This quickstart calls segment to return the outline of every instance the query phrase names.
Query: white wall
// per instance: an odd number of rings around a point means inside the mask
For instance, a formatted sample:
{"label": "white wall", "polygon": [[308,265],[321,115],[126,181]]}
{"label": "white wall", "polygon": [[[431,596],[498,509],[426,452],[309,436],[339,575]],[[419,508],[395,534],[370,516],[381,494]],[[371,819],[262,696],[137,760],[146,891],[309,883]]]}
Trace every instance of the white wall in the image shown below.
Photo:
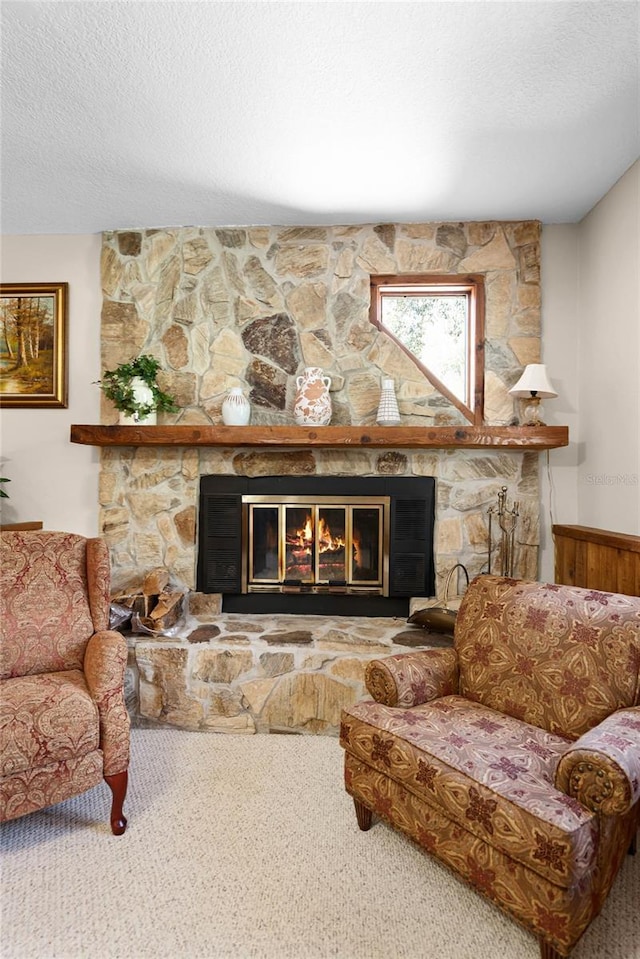
{"label": "white wall", "polygon": [[631,534],[640,534],[640,161],[635,163],[579,224],[545,226],[542,231],[542,356],[559,397],[544,404],[545,420],[549,425],[569,425],[570,447],[549,452],[549,471],[545,455],[540,455],[542,508],[540,579],[553,581],[554,551],[551,530],[552,522],[587,526]]}
{"label": "white wall", "polygon": [[72,423],[99,423],[99,390],[93,383],[100,375],[100,329],[101,295],[99,270],[101,235],[50,236],[4,236],[0,250],[0,279],[7,283],[44,282],[69,282],[68,345],[69,373],[69,409],[25,409],[3,408],[0,412],[0,475],[11,478],[6,488],[10,498],[0,500],[3,522],[42,520],[45,528],[65,530],[94,537],[98,531],[98,476],[99,450],[69,443],[69,428]]}
{"label": "white wall", "polygon": [[640,535],[640,159],[612,188],[579,225],[580,452],[577,475],[578,522],[583,525]]}

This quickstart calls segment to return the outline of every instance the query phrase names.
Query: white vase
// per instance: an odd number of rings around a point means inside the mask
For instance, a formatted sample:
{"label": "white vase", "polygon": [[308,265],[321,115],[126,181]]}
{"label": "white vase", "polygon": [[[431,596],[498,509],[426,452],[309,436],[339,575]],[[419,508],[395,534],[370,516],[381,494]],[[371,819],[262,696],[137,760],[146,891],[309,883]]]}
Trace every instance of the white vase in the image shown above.
{"label": "white vase", "polygon": [[331,419],[332,411],[332,403],[329,391],[331,384],[331,378],[324,376],[321,368],[313,367],[307,367],[296,380],[297,390],[293,410],[294,421],[301,426],[321,426],[328,425]]}
{"label": "white vase", "polygon": [[376,421],[379,425],[390,426],[395,425],[399,425],[401,421],[395,391],[393,379],[389,378],[382,379],[382,387]]}
{"label": "white vase", "polygon": [[223,423],[230,426],[244,426],[248,424],[250,419],[251,409],[250,403],[240,387],[233,387],[223,402],[221,411],[222,415]]}
{"label": "white vase", "polygon": [[[153,391],[142,378],[136,377],[132,379],[131,384],[135,400],[141,404],[148,404],[153,403],[154,399]],[[131,415],[124,412],[120,412],[119,417],[119,425],[156,425],[157,419],[157,413],[154,409],[144,417],[137,413]]]}

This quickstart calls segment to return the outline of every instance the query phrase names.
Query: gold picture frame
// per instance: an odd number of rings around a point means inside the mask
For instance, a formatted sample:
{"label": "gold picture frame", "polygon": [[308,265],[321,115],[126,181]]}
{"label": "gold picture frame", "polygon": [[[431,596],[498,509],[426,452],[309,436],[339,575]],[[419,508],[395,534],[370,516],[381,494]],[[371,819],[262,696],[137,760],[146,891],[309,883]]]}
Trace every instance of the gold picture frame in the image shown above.
{"label": "gold picture frame", "polygon": [[0,288],[0,407],[29,408],[68,408],[67,325],[68,301],[68,283],[29,283],[19,284],[1,283]]}

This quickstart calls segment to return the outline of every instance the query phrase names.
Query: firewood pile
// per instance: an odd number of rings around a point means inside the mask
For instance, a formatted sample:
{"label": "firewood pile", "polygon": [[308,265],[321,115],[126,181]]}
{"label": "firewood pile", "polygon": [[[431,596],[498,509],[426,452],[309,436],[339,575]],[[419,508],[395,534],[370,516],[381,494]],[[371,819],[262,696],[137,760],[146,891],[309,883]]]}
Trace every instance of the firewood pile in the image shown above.
{"label": "firewood pile", "polygon": [[185,609],[186,590],[170,586],[170,573],[165,568],[156,568],[147,574],[140,586],[112,597],[111,604],[111,628],[152,635],[167,635],[181,622]]}

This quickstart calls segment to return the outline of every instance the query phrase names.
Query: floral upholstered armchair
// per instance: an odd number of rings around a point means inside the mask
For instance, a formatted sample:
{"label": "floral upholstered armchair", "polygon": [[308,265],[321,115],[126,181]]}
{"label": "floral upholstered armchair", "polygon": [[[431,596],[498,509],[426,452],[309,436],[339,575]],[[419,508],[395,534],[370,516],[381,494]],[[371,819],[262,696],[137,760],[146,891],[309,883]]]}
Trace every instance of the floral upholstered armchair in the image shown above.
{"label": "floral upholstered armchair", "polygon": [[110,566],[105,541],[67,533],[42,531],[18,532],[3,531],[1,536],[0,681],[0,821],[12,819],[72,797],[98,784],[104,778],[112,792],[111,830],[120,836],[127,826],[122,810],[127,787],[129,755],[129,719],[122,693],[127,654],[124,636],[109,629]]}
{"label": "floral upholstered armchair", "polygon": [[486,576],[477,577],[466,591],[455,625],[454,649],[429,649],[372,661],[367,668],[367,686],[374,699],[343,710],[340,741],[345,750],[345,780],[362,830],[370,828],[373,813],[400,829],[531,930],[539,940],[543,959],[567,956],[604,903],[626,851],[633,848],[640,819],[640,598]]}

